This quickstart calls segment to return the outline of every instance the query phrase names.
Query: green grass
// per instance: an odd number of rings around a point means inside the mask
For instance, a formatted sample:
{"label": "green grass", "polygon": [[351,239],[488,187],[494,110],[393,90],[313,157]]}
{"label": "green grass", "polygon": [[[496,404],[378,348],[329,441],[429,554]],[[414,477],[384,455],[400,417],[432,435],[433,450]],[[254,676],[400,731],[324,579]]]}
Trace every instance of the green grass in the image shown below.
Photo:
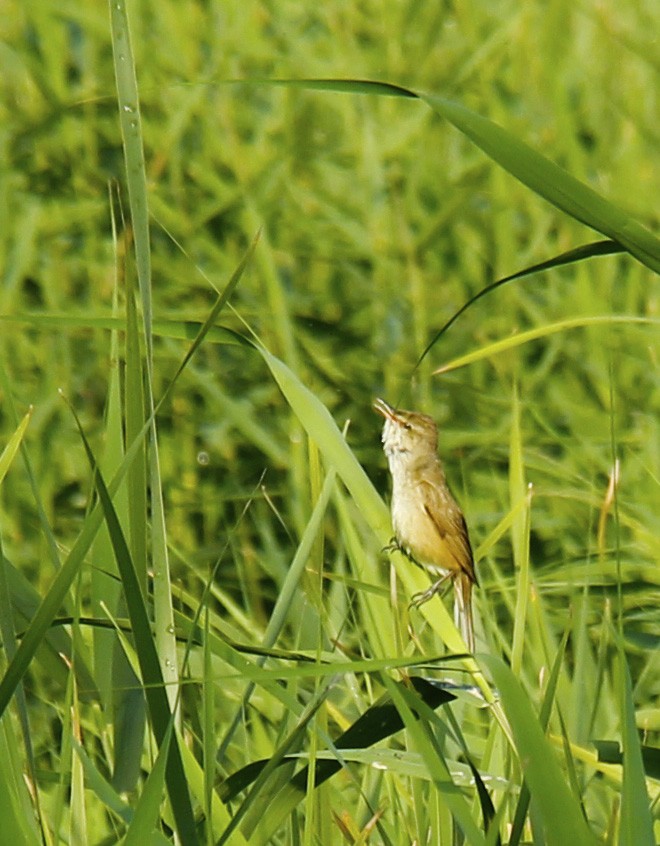
{"label": "green grass", "polygon": [[[655,4],[495,4],[268,3],[51,4],[11,2],[1,24],[0,293],[0,818],[7,843],[88,844],[173,842],[295,844],[451,842],[457,835],[469,843],[652,843],[660,839],[657,695],[660,508],[657,167]],[[380,553],[391,534],[379,420],[369,408],[376,395],[435,415],[449,480],[466,513],[478,561],[477,656],[467,658],[444,601],[408,612],[408,597],[427,582],[402,556]],[[400,683],[411,675],[459,684],[445,705]],[[346,766],[327,779],[329,757]],[[493,285],[542,262],[546,268]]]}

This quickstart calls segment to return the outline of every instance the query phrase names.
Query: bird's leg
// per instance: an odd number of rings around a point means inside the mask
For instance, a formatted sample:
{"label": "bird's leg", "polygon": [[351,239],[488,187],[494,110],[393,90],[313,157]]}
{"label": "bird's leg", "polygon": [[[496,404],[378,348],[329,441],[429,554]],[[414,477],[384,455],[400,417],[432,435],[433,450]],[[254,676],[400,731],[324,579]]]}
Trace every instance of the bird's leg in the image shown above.
{"label": "bird's leg", "polygon": [[409,548],[406,547],[401,544],[396,536],[394,536],[387,545],[383,547],[381,551],[384,553],[399,552],[405,556],[412,563],[419,567],[424,567],[413,555]]}
{"label": "bird's leg", "polygon": [[389,543],[382,548],[381,552],[386,553],[390,553],[395,551],[399,551],[404,552],[403,548],[400,545],[395,535],[390,539]]}
{"label": "bird's leg", "polygon": [[428,588],[424,591],[419,592],[413,595],[409,604],[409,608],[412,607],[418,608],[423,604],[429,601],[437,593],[438,593],[447,580],[451,578],[451,572],[446,572]]}

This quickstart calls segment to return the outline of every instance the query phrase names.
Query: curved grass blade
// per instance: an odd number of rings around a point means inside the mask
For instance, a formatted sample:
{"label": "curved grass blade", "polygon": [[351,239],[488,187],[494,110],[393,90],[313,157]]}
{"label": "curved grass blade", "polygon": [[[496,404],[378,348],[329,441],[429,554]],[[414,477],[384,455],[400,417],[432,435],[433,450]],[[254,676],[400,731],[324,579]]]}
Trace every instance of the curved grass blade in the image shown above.
{"label": "curved grass blade", "polygon": [[564,846],[568,844],[595,845],[597,840],[585,821],[579,801],[571,792],[557,760],[555,752],[547,740],[542,726],[520,684],[510,669],[497,657],[484,655],[481,660],[490,670],[501,697],[513,734],[518,755],[532,799],[543,823],[547,843],[551,846]]}
{"label": "curved grass blade", "polygon": [[488,119],[471,111],[463,106],[440,96],[423,94],[420,98],[467,136],[490,157],[525,185],[565,213],[624,246],[637,259],[655,272],[660,274],[660,240],[631,216],[601,196],[591,188],[517,138],[512,134]]}
{"label": "curved grass blade", "polygon": [[[17,686],[56,616],[77,573],[95,537],[103,518],[103,510],[98,505],[90,512],[81,532],[35,613],[31,615],[29,625],[14,656],[0,681],[0,717],[3,714]],[[257,235],[222,292],[207,319],[196,331],[193,342],[153,412],[145,422],[139,434],[128,447],[123,461],[110,485],[111,494],[115,492],[139,450],[154,417],[167,400],[184,369],[207,335],[212,332],[214,322],[240,279],[256,245]],[[238,343],[254,349],[254,344],[233,331],[229,335]],[[111,325],[120,327],[124,324],[113,320]]]}
{"label": "curved grass blade", "polygon": [[651,813],[638,732],[635,719],[635,708],[632,695],[632,687],[629,669],[622,645],[619,649],[620,682],[622,702],[623,776],[619,841],[620,846],[653,846],[655,839],[653,829],[653,821]]}
{"label": "curved grass blade", "polygon": [[500,279],[492,283],[479,291],[461,306],[433,337],[419,358],[411,374],[413,375],[432,348],[462,314],[478,301],[485,296],[508,282],[550,269],[594,257],[620,253],[626,251],[621,245],[609,240],[587,244],[563,253],[551,259],[534,265]]}
{"label": "curved grass blade", "polygon": [[485,837],[477,826],[470,805],[454,781],[436,736],[430,729],[429,718],[436,717],[432,712],[425,714],[421,710],[422,720],[415,711],[412,691],[397,684],[391,679],[384,676],[383,681],[388,690],[406,728],[417,750],[421,755],[427,768],[429,775],[450,811],[453,818],[462,831],[468,844],[485,844]]}
{"label": "curved grass blade", "polygon": [[[567,627],[557,650],[539,715],[539,722],[542,730],[546,732],[554,702],[570,630]],[[527,783],[523,782],[517,804],[509,837],[509,846],[518,846],[522,837],[525,821],[529,807],[530,797],[530,791]]]}
{"label": "curved grass blade", "polygon": [[660,239],[631,216],[509,132],[495,123],[457,103],[438,95],[413,91],[400,86],[365,80],[300,79],[302,80],[254,80],[255,83],[357,94],[371,94],[419,99],[473,141],[480,149],[522,183],[562,211],[621,245],[632,255],[656,273],[660,273]]}
{"label": "curved grass blade", "polygon": [[[315,788],[341,769],[344,764],[339,753],[340,749],[367,748],[401,730],[405,726],[400,711],[394,703],[390,694],[386,693],[333,743],[336,759],[318,759],[315,763]],[[305,796],[309,772],[306,766],[274,797],[269,805],[268,824],[269,830],[274,833]],[[413,692],[402,682],[394,682],[384,679],[385,683],[403,689],[400,694],[411,698],[410,707],[411,720],[419,719],[419,709],[436,708],[456,697],[452,693],[422,678],[412,678]],[[255,780],[261,784],[272,770],[273,759],[254,762],[231,776],[221,787],[222,801],[228,801]],[[277,758],[277,765],[297,760],[283,756]],[[256,795],[256,786],[250,795]]]}
{"label": "curved grass blade", "polygon": [[[133,633],[153,730],[160,750],[167,744],[172,720],[172,715],[143,594],[126,540],[108,490],[75,411],[71,408],[93,473],[95,484],[112,543],[117,565],[123,584],[126,604]],[[193,812],[178,741],[175,737],[170,745],[166,768],[166,779],[169,798],[175,820],[177,832],[184,846],[196,846],[197,840]]]}
{"label": "curved grass blade", "polygon": [[159,808],[162,801],[163,788],[165,784],[166,766],[173,735],[173,722],[171,719],[168,728],[160,748],[154,765],[148,776],[134,810],[132,819],[121,846],[141,846],[149,841],[158,818]]}
{"label": "curved grass blade", "polygon": [[436,369],[433,373],[438,374],[445,373],[501,353],[533,341],[559,332],[588,326],[636,324],[643,325],[660,325],[660,319],[630,315],[601,315],[597,316],[587,316],[567,319],[522,332],[484,346],[470,353],[459,357]]}
{"label": "curved grass blade", "polygon": [[[404,726],[401,716],[394,704],[390,694],[385,693],[347,729],[333,743],[334,750],[351,749],[366,749],[400,731]],[[247,788],[255,779],[268,762],[268,759],[253,762],[232,774],[222,784],[220,794],[222,801],[229,802],[241,791]],[[433,710],[457,697],[448,690],[437,686],[422,677],[410,677],[409,681],[423,702]],[[344,763],[339,755],[336,759],[319,759],[315,765],[314,783],[316,788],[341,769]],[[308,778],[308,767],[304,767],[291,781],[291,785],[304,794]],[[281,763],[294,762],[297,758],[282,758]],[[405,685],[402,681],[397,685]],[[413,713],[418,715],[413,707]]]}
{"label": "curved grass blade", "polygon": [[15,431],[10,438],[5,447],[0,455],[0,485],[8,471],[15,456],[19,449],[34,409],[30,408],[23,418]]}

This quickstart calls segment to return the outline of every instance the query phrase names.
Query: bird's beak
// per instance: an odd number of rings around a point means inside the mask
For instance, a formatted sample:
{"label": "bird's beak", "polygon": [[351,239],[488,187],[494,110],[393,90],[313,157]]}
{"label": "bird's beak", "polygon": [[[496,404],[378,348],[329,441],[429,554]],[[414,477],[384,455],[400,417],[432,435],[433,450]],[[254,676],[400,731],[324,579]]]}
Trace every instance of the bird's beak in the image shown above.
{"label": "bird's beak", "polygon": [[396,410],[381,398],[377,398],[373,403],[373,407],[375,411],[387,419],[394,421],[398,419],[396,414]]}

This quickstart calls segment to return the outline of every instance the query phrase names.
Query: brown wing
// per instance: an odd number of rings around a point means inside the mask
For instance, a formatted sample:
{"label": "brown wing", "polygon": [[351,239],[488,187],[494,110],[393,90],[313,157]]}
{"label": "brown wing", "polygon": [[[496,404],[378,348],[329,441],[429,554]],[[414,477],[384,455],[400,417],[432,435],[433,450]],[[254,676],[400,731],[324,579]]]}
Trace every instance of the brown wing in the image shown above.
{"label": "brown wing", "polygon": [[436,527],[446,546],[448,551],[454,559],[461,571],[465,573],[473,583],[478,584],[474,566],[473,555],[466,522],[460,508],[446,487],[440,487],[436,484],[422,481],[425,488],[424,507],[425,511]]}

